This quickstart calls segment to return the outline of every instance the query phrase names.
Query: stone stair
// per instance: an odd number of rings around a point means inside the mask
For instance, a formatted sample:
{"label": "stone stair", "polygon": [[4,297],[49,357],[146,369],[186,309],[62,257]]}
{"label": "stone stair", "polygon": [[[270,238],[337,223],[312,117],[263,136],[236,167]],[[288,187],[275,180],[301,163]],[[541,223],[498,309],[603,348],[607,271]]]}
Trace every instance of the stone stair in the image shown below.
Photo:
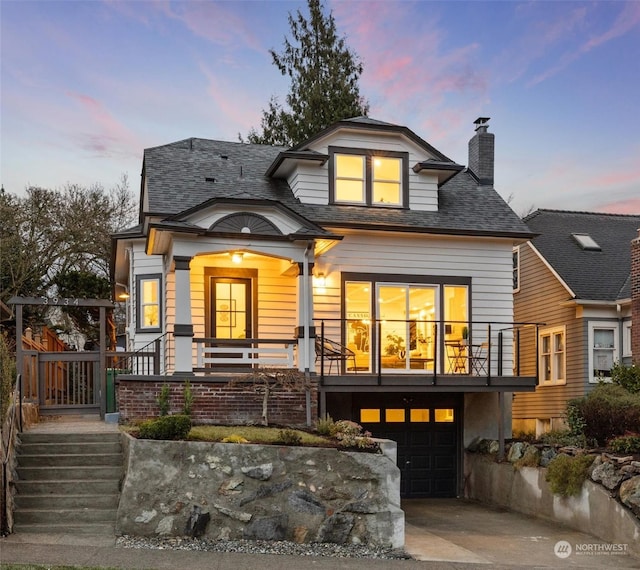
{"label": "stone stair", "polygon": [[16,483],[14,533],[36,533],[90,535],[114,535],[116,517],[123,474],[123,457],[120,433],[32,433],[26,432],[20,435],[21,442],[18,452],[18,479]]}

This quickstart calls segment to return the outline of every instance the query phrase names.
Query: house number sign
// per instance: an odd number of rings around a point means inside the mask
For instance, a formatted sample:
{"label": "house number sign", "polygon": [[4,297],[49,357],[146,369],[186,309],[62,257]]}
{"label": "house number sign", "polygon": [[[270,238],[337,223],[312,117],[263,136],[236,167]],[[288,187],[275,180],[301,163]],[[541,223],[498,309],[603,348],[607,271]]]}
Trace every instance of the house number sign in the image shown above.
{"label": "house number sign", "polygon": [[77,298],[45,297],[40,297],[38,299],[42,305],[63,306],[78,306],[80,300]]}

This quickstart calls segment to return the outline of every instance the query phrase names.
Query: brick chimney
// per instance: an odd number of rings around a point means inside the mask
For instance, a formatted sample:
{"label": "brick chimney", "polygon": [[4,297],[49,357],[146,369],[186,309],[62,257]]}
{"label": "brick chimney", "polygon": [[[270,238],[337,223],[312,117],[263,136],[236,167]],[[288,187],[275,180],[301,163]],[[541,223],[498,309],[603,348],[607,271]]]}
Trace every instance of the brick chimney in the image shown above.
{"label": "brick chimney", "polygon": [[632,358],[634,363],[640,365],[640,228],[637,237],[631,241],[631,297],[632,319],[632,337],[631,342]]}
{"label": "brick chimney", "polygon": [[476,133],[470,141],[468,147],[469,151],[468,168],[478,180],[479,185],[493,186],[494,182],[494,144],[495,138],[494,134],[488,132],[488,126],[489,117],[480,117],[474,121]]}

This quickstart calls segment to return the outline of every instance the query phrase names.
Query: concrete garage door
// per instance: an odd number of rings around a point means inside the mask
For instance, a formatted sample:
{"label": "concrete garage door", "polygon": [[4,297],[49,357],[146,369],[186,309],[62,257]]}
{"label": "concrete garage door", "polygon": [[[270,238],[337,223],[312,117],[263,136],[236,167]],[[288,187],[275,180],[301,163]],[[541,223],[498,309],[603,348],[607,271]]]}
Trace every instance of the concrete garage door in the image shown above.
{"label": "concrete garage door", "polygon": [[459,460],[459,446],[461,427],[460,406],[457,398],[437,398],[413,395],[404,397],[389,394],[383,397],[371,398],[359,404],[355,415],[361,424],[376,437],[392,439],[398,443],[398,465],[402,472],[401,487],[401,495],[405,498],[448,498],[457,496]]}

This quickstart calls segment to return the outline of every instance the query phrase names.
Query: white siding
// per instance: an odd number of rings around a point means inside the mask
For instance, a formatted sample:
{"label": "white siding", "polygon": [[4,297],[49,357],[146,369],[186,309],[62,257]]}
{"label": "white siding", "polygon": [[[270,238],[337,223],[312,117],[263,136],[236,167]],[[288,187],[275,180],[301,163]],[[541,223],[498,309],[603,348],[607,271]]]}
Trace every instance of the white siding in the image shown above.
{"label": "white siding", "polygon": [[[400,152],[408,152],[410,208],[415,210],[436,211],[438,207],[437,196],[437,177],[433,174],[427,173],[417,174],[413,172],[412,167],[417,163],[433,157],[412,142],[398,135],[385,135],[355,132],[339,132],[334,137],[324,140],[318,145],[311,148],[321,153],[328,153],[329,146],[334,146]],[[329,167],[327,162],[321,166],[299,165],[288,178],[288,182],[295,196],[303,203],[316,204],[328,204],[329,194]]]}

